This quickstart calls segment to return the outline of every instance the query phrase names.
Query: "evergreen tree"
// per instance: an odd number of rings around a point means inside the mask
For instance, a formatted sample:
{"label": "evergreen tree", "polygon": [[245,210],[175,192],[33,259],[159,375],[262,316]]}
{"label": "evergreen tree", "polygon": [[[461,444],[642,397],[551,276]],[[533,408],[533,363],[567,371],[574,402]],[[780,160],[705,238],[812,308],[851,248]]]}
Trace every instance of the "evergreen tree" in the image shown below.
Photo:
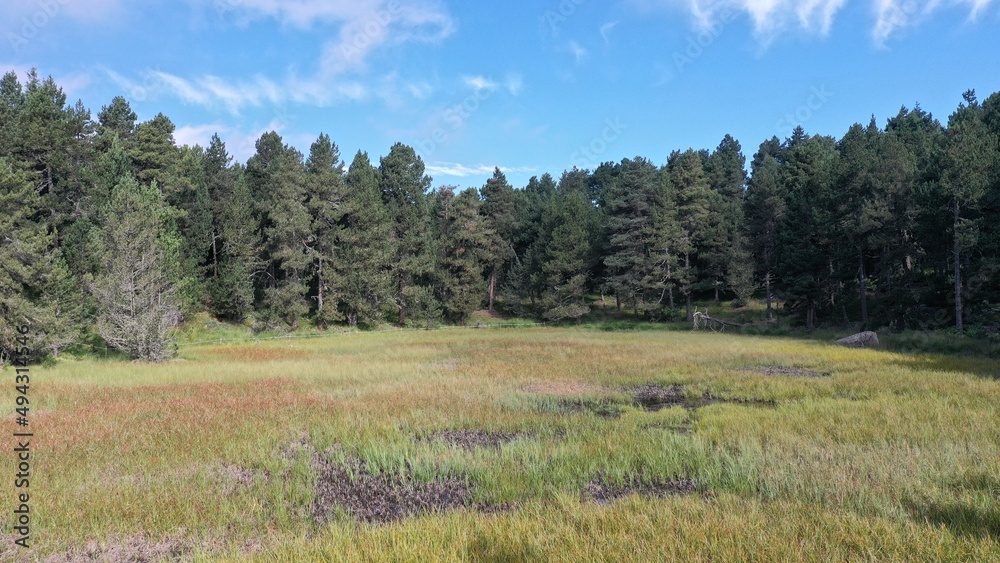
{"label": "evergreen tree", "polygon": [[837,160],[835,140],[830,137],[816,136],[811,138],[798,128],[788,143],[785,179],[786,191],[786,212],[779,236],[778,268],[787,300],[786,307],[802,315],[808,329],[817,327],[819,308],[827,305],[833,306],[839,296],[836,284],[833,242],[837,227],[830,213]]}
{"label": "evergreen tree", "polygon": [[160,113],[151,120],[141,123],[136,129],[135,140],[129,151],[136,169],[137,180],[141,183],[156,181],[161,190],[169,180],[168,175],[181,156],[174,142],[173,134],[175,130],[174,124],[164,115]]}
{"label": "evergreen tree", "polygon": [[341,227],[337,232],[337,246],[340,258],[330,265],[336,270],[333,276],[333,291],[338,297],[340,306],[350,326],[354,327],[360,324],[373,324],[383,320],[383,310],[392,298],[392,280],[391,263],[396,255],[390,239],[390,219],[381,198],[378,171],[371,164],[367,154],[359,151],[353,159],[346,176],[346,189],[341,218]]}
{"label": "evergreen tree", "polygon": [[780,229],[785,215],[785,193],[780,144],[775,137],[761,144],[754,158],[751,177],[749,181],[744,206],[746,236],[751,254],[755,257],[758,278],[764,286],[768,320],[773,318],[773,286],[775,280]]}
{"label": "evergreen tree", "polygon": [[655,166],[644,158],[638,157],[634,160],[624,159],[619,165],[619,172],[604,194],[609,233],[609,251],[604,260],[610,282],[621,304],[627,304],[637,312],[661,308],[669,265],[662,261],[674,243],[664,237],[674,233],[667,233],[657,221],[665,219],[660,212],[662,207],[668,203],[663,198],[663,177]]}
{"label": "evergreen tree", "polygon": [[45,353],[57,354],[76,339],[81,331],[82,312],[77,288],[55,245],[55,238],[38,219],[41,215],[41,200],[34,186],[33,173],[6,157],[0,156],[0,258],[0,364],[10,355],[9,351],[17,347],[17,328],[25,324],[30,327],[34,359],[38,359]]}
{"label": "evergreen tree", "polygon": [[140,186],[132,176],[125,176],[116,186],[100,216],[102,228],[97,250],[102,260],[101,271],[92,284],[92,290],[100,306],[97,322],[99,333],[110,345],[124,352],[131,358],[146,361],[164,361],[175,354],[171,333],[181,318],[176,303],[176,289],[169,274],[165,246],[173,246],[167,224],[171,213],[155,185]]}
{"label": "evergreen tree", "polygon": [[590,312],[590,308],[585,299],[587,286],[594,260],[591,234],[588,230],[587,218],[594,210],[589,200],[580,191],[560,192],[550,200],[552,209],[548,214],[551,218],[548,222],[549,239],[544,249],[544,260],[541,265],[541,272],[544,277],[544,292],[542,296],[543,316],[547,319],[556,321],[568,319],[577,319]]}
{"label": "evergreen tree", "polygon": [[[383,201],[391,219],[389,242],[396,251],[393,263],[394,285],[394,297],[397,306],[399,324],[406,324],[408,305],[407,295],[417,296],[425,303],[426,293],[407,291],[410,286],[428,286],[428,277],[433,268],[433,257],[429,243],[429,212],[426,193],[432,179],[424,175],[424,163],[411,147],[397,142],[390,150],[389,154],[380,160],[380,186]],[[429,305],[422,308],[428,311],[434,310]]]}
{"label": "evergreen tree", "polygon": [[488,265],[488,309],[491,314],[495,311],[494,303],[499,273],[506,270],[509,265],[516,257],[514,250],[514,240],[517,223],[515,204],[515,194],[502,171],[496,167],[492,178],[487,181],[480,191],[482,199],[481,212],[492,236],[489,242]]}
{"label": "evergreen tree", "polygon": [[255,279],[264,271],[264,264],[261,258],[262,238],[254,217],[254,207],[248,181],[245,175],[239,174],[224,208],[220,210],[217,228],[220,241],[220,264],[217,276],[210,285],[211,301],[210,310],[219,317],[242,322],[253,309],[255,300]]}
{"label": "evergreen tree", "polygon": [[210,277],[216,279],[220,276],[219,263],[222,259],[220,253],[224,245],[221,229],[234,188],[236,176],[231,168],[232,157],[228,154],[225,143],[221,140],[217,134],[213,134],[203,160],[205,189],[209,199],[209,210],[212,216],[211,249],[210,263],[211,267]]}
{"label": "evergreen tree", "polygon": [[[672,154],[668,162],[668,173],[671,185],[675,191],[677,204],[678,235],[674,247],[679,255],[677,277],[679,289],[685,297],[686,317],[689,322],[693,320],[693,295],[695,290],[702,286],[698,264],[699,251],[707,246],[704,241],[711,241],[714,234],[712,209],[717,207],[717,198],[722,197],[711,189],[703,167],[704,156],[690,149],[684,152]],[[714,283],[709,283],[707,287],[714,287]]]}
{"label": "evergreen tree", "polygon": [[472,312],[480,308],[483,300],[483,258],[494,251],[496,242],[495,235],[487,225],[487,219],[481,214],[479,194],[473,189],[465,190],[456,196],[452,187],[442,187],[435,192],[434,203],[435,227],[438,251],[438,260],[435,278],[436,292],[446,320],[453,323],[463,324]]}
{"label": "evergreen tree", "polygon": [[310,249],[315,242],[312,220],[307,204],[305,170],[302,153],[291,147],[286,147],[270,192],[272,206],[268,213],[268,223],[264,231],[265,251],[272,264],[268,281],[264,293],[264,310],[268,318],[281,320],[293,329],[298,328],[300,319],[310,311],[308,296],[308,278],[313,259]]}
{"label": "evergreen tree", "polygon": [[[705,270],[715,295],[715,302],[720,301],[720,291],[732,281],[739,280],[743,292],[752,287],[752,270],[741,265],[740,261],[749,259],[746,248],[741,248],[740,231],[743,227],[743,200],[747,179],[745,168],[746,161],[740,143],[727,134],[713,153],[706,160],[705,171],[712,189],[718,196],[711,199],[716,207],[713,211],[712,232],[705,237],[706,243],[701,253],[706,266]],[[741,271],[735,278],[729,276],[730,265]],[[751,278],[745,277],[749,271]]]}
{"label": "evergreen tree", "polygon": [[989,174],[992,170],[994,141],[983,119],[983,112],[973,90],[962,95],[965,101],[950,117],[945,139],[942,167],[942,188],[951,204],[953,222],[951,227],[952,243],[952,254],[951,259],[953,275],[955,318],[956,329],[961,333],[972,316],[972,303],[977,296],[970,292],[970,270],[974,270],[972,251],[978,246],[981,228],[981,202],[990,183]]}
{"label": "evergreen tree", "polygon": [[101,110],[97,115],[98,119],[94,144],[98,152],[103,152],[109,149],[113,137],[117,137],[124,145],[131,145],[136,131],[137,116],[126,99],[121,96],[115,96],[109,106],[103,106]]}
{"label": "evergreen tree", "polygon": [[342,257],[343,248],[339,246],[341,223],[343,212],[344,187],[343,182],[344,171],[338,148],[328,135],[323,134],[312,144],[306,166],[308,189],[308,208],[313,220],[312,229],[314,240],[311,249],[314,273],[316,318],[319,327],[342,318],[337,306],[337,295],[330,292],[339,285],[335,280],[337,270],[331,265]]}

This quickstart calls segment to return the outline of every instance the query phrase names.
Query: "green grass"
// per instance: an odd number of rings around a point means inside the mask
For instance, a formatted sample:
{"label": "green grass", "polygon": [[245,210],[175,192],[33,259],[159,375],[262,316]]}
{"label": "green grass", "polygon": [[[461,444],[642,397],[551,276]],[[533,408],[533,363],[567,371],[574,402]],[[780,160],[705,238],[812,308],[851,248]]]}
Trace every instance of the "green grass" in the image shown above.
{"label": "green grass", "polygon": [[[32,484],[34,558],[63,553],[94,540],[115,546],[143,538],[193,547],[204,560],[425,559],[526,560],[813,560],[852,559],[985,561],[1000,559],[1000,399],[997,365],[990,359],[843,349],[819,341],[670,330],[601,331],[589,327],[347,333],[311,338],[181,346],[181,359],[161,366],[78,359],[32,369],[32,423],[37,433]],[[518,509],[492,516],[462,511],[428,515],[386,525],[357,525],[345,517],[317,526],[310,515],[315,479],[310,457],[333,446],[332,455],[359,457],[378,470],[393,472],[409,466],[418,481],[445,474],[466,477],[481,501],[517,503]],[[689,394],[777,401],[773,408],[719,403],[690,412],[678,407],[650,413],[624,403],[620,419],[560,409],[561,399],[626,400],[620,386],[649,383],[686,385]],[[633,497],[605,506],[584,499],[583,486],[601,474],[612,480],[694,478],[699,494],[661,499]],[[500,449],[467,451],[416,438],[436,431],[465,428],[528,433]],[[752,370],[775,364],[833,374],[825,378],[772,377]],[[0,475],[14,475],[13,456],[0,456]],[[13,391],[0,397],[5,412],[13,412]],[[4,499],[14,496],[8,477]],[[186,341],[209,340],[193,332]],[[2,533],[12,534],[5,516]]]}

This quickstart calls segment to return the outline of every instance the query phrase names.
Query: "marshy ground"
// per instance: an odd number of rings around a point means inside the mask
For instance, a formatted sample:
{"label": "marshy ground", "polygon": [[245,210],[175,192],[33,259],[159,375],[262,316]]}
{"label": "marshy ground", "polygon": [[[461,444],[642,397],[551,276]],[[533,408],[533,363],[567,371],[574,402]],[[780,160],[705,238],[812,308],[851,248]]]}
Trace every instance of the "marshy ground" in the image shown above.
{"label": "marshy ground", "polygon": [[[320,339],[183,347],[182,360],[159,366],[87,360],[33,369],[33,422],[37,427],[31,553],[0,547],[0,560],[246,560],[385,559],[414,560],[558,559],[809,560],[849,559],[987,561],[1000,555],[1000,370],[990,360],[848,349],[793,339],[661,331],[627,333],[550,328],[352,334]],[[0,471],[13,475],[12,456],[1,456]],[[11,524],[4,515],[2,533],[11,536]]]}

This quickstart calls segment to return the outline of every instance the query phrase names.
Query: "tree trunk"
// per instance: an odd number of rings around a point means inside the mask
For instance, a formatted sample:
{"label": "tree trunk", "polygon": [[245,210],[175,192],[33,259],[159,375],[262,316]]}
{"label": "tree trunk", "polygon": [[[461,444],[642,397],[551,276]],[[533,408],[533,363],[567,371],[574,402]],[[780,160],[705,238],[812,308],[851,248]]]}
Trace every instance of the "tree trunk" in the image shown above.
{"label": "tree trunk", "polygon": [[489,287],[488,310],[491,315],[494,313],[494,302],[495,290],[496,272],[496,268],[494,267],[491,272],[490,279]]}
{"label": "tree trunk", "polygon": [[962,297],[961,270],[961,259],[959,229],[960,210],[958,198],[954,198],[954,215],[953,228],[954,232],[953,243],[953,259],[954,279],[955,301],[956,328],[960,333],[964,331]]}
{"label": "tree trunk", "polygon": [[772,306],[771,283],[771,273],[769,270],[765,275],[765,285],[766,305],[767,319],[772,321],[773,317]]}
{"label": "tree trunk", "polygon": [[686,295],[686,310],[687,322],[693,322],[692,299],[691,293],[689,291]]}
{"label": "tree trunk", "polygon": [[352,312],[348,314],[348,322],[350,327],[355,328],[357,327],[357,314],[356,312]]}
{"label": "tree trunk", "polygon": [[213,227],[212,238],[212,246],[213,268],[213,277],[217,279],[218,277],[218,259],[217,242],[218,236]]}
{"label": "tree trunk", "polygon": [[323,330],[323,320],[322,322],[324,305],[323,274],[323,261],[321,258],[318,262],[318,273],[317,296],[317,317],[319,317],[319,329]]}
{"label": "tree trunk", "polygon": [[863,326],[867,326],[869,321],[868,316],[866,273],[864,259],[864,254],[863,251],[859,253],[859,293],[861,309],[861,321]]}

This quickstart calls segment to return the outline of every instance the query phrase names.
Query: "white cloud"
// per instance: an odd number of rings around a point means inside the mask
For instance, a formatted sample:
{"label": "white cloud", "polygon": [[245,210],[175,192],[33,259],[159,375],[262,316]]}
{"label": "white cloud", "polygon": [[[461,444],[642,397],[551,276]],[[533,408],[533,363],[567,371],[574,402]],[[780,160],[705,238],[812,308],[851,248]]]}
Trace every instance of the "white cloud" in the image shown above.
{"label": "white cloud", "polygon": [[4,2],[4,21],[13,22],[14,27],[21,27],[25,20],[34,24],[44,26],[50,21],[54,21],[63,16],[92,22],[110,19],[114,16],[120,16],[122,9],[122,0],[51,0],[47,2],[24,0]]}
{"label": "white cloud", "polygon": [[463,77],[463,80],[466,86],[475,91],[485,90],[490,91],[496,91],[500,85],[491,79],[480,75],[481,76]]}
{"label": "white cloud", "polygon": [[262,76],[257,76],[246,82],[237,82],[210,75],[206,75],[190,80],[170,73],[154,70],[143,73],[141,82],[126,77],[112,70],[104,70],[114,83],[125,90],[132,99],[143,100],[168,95],[178,98],[185,103],[212,108],[220,106],[236,116],[246,107],[261,107],[265,102],[280,104],[291,98],[288,88],[280,85]]}
{"label": "white cloud", "polygon": [[[745,14],[753,23],[756,36],[766,45],[779,36],[794,30],[821,35],[829,34],[839,12],[846,4],[848,0],[630,0],[636,8],[648,10],[658,7],[673,7],[689,12],[695,26],[704,30],[733,19],[740,14]],[[958,7],[968,10],[970,20],[975,20],[993,4],[994,0],[870,0],[875,17],[872,29],[873,38],[876,44],[882,45],[892,36],[905,28],[916,25],[930,17],[933,12],[949,7]]]}
{"label": "white cloud", "polygon": [[307,28],[317,25],[339,25],[338,37],[323,46],[319,64],[321,77],[328,78],[362,68],[370,54],[382,46],[403,44],[410,42],[437,42],[447,37],[455,31],[456,25],[443,4],[437,0],[268,0],[202,0],[213,2],[222,17],[234,16],[245,19],[272,18],[288,26]]}
{"label": "white cloud", "polygon": [[[492,174],[497,166],[479,164],[470,166],[456,163],[440,162],[425,165],[425,170],[430,174],[458,177],[463,177]],[[512,173],[533,172],[537,169],[533,167],[502,167],[501,165],[500,170],[505,173]]]}
{"label": "white cloud", "polygon": [[516,73],[509,73],[506,78],[505,85],[506,88],[511,95],[515,96],[519,95],[523,88],[523,75]]}
{"label": "white cloud", "polygon": [[[209,74],[190,77],[159,71],[149,71],[138,77],[126,77],[108,70],[111,80],[139,100],[168,94],[186,103],[212,108],[224,108],[236,116],[243,108],[290,102],[324,106],[343,101],[365,99],[373,93],[362,79],[368,58],[379,49],[414,42],[434,42],[442,40],[454,32],[456,25],[444,6],[437,0],[191,0],[215,8],[222,19],[242,23],[263,18],[272,19],[291,27],[334,26],[334,38],[319,47],[316,73],[303,77],[290,72],[286,78],[257,76],[246,78],[227,78]],[[433,87],[428,83],[415,82],[401,87],[414,98],[423,99],[433,94]]]}
{"label": "white cloud", "polygon": [[203,147],[207,147],[213,134],[220,133],[229,131],[228,127],[218,124],[207,124],[205,125],[185,125],[176,128],[174,132],[174,138],[178,146],[182,146],[186,145],[190,146],[199,145]]}
{"label": "white cloud", "polygon": [[612,22],[608,22],[604,24],[600,27],[600,33],[606,45],[610,43],[609,35],[612,30],[618,25],[619,21],[614,21]]}
{"label": "white cloud", "polygon": [[952,6],[965,7],[968,11],[970,20],[974,22],[989,6],[994,0],[874,0],[876,22],[872,31],[873,39],[877,45],[882,46],[895,34],[909,27],[915,26],[930,18],[931,14],[940,8]]}
{"label": "white cloud", "polygon": [[578,43],[575,41],[571,41],[566,45],[566,50],[573,55],[575,60],[577,64],[580,64],[587,55],[588,51]]}
{"label": "white cloud", "polygon": [[[280,134],[287,129],[288,125],[282,117],[276,117],[265,126],[248,128],[231,126],[219,123],[191,125],[189,124],[177,127],[174,133],[174,139],[179,146],[186,145],[190,146],[199,145],[207,148],[213,134],[218,134],[225,142],[227,151],[236,161],[245,162],[256,153],[256,143],[263,134],[272,131]],[[292,140],[285,138],[286,144]]]}

